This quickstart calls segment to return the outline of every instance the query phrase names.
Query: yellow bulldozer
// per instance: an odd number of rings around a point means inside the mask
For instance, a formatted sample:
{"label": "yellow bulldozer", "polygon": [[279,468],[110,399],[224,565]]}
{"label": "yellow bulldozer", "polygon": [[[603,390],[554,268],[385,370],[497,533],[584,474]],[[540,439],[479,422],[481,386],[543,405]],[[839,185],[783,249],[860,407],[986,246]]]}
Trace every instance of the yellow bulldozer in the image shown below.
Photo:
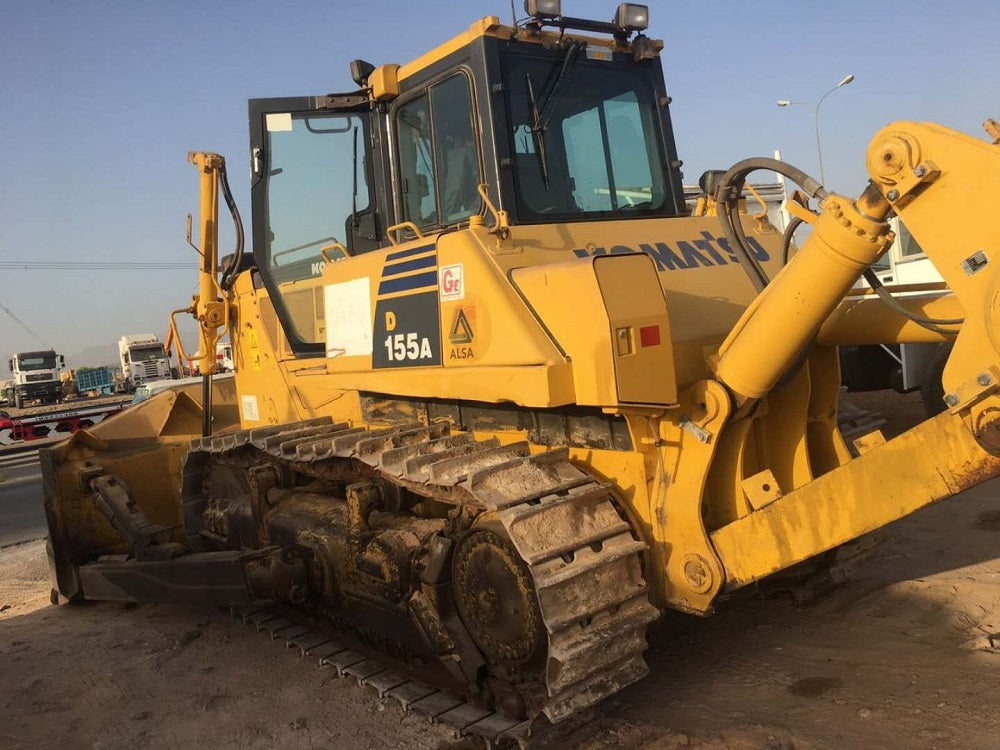
{"label": "yellow bulldozer", "polygon": [[[857,199],[834,194],[799,169],[771,159],[750,159],[703,177],[701,210],[687,209],[659,55],[664,44],[647,36],[647,7],[622,3],[611,23],[564,16],[558,0],[526,0],[527,21],[508,25],[490,16],[406,65],[351,63],[356,90],[346,93],[249,101],[252,253],[243,249],[243,228],[220,155],[197,152],[188,157],[200,174],[200,288],[188,308],[199,324],[198,350],[180,348],[205,376],[200,390],[166,392],[42,452],[54,601],[104,600],[203,603],[225,607],[387,695],[468,733],[502,741],[574,715],[645,676],[646,627],[667,609],[707,616],[720,596],[817,557],[898,518],[998,474],[1000,457],[1000,225],[983,220],[1000,204],[1000,146],[932,124],[896,121],[874,136],[866,159],[870,182]],[[943,376],[946,411],[888,442],[876,432],[848,447],[838,430],[838,344],[955,342]],[[892,242],[887,219],[898,214],[934,262],[950,290],[851,288]],[[781,172],[809,198],[789,208],[812,231],[796,251],[790,234],[740,210],[747,176],[759,169]],[[213,387],[216,342],[227,332],[235,348],[235,386]],[[217,229],[223,199],[236,225],[237,249],[220,261]]]}

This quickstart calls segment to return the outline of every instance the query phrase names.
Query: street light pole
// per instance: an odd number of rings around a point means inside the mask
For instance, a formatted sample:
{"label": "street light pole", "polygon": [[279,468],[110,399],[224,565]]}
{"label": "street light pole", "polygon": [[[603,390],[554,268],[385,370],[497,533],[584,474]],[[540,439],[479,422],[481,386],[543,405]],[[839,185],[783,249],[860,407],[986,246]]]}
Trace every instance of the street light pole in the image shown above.
{"label": "street light pole", "polygon": [[[825,98],[838,89],[851,83],[856,77],[852,74],[848,74],[835,86],[825,93],[820,98],[813,108],[814,127],[820,175],[820,182],[825,185],[825,177],[823,164],[819,122],[818,118],[820,106],[823,102]],[[779,100],[776,104],[780,107],[787,107],[797,104],[804,104],[804,102],[787,100]]]}

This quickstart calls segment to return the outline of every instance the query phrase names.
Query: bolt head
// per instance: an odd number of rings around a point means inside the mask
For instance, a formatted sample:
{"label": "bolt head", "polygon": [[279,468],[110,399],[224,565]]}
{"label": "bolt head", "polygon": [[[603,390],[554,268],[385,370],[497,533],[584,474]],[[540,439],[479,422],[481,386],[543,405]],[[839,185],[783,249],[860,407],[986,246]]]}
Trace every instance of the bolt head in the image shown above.
{"label": "bolt head", "polygon": [[913,172],[916,177],[922,177],[926,175],[927,171],[926,167],[922,165],[918,165]]}
{"label": "bolt head", "polygon": [[953,394],[947,394],[944,399],[945,403],[949,406],[955,406],[958,402],[958,397]]}
{"label": "bolt head", "polygon": [[984,373],[979,375],[977,379],[978,384],[982,386],[988,386],[992,382],[991,377],[988,373]]}
{"label": "bolt head", "polygon": [[687,582],[696,593],[705,593],[712,587],[714,578],[711,570],[706,560],[699,555],[695,554],[690,554],[686,556],[684,564],[684,574]]}
{"label": "bolt head", "polygon": [[896,201],[899,197],[899,192],[896,190],[890,190],[886,196],[889,201]]}

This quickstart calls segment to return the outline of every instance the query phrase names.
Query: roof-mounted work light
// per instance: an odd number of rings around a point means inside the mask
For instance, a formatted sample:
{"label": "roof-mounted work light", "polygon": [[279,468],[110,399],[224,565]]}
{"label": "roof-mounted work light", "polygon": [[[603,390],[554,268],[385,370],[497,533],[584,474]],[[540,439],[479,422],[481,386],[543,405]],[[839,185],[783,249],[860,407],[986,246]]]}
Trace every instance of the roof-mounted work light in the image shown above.
{"label": "roof-mounted work light", "polygon": [[560,0],[525,0],[524,5],[525,11],[528,15],[540,20],[556,18],[561,15],[561,4]]}
{"label": "roof-mounted work light", "polygon": [[622,3],[618,6],[614,21],[615,25],[630,32],[640,32],[647,29],[649,17],[648,6],[631,3]]}

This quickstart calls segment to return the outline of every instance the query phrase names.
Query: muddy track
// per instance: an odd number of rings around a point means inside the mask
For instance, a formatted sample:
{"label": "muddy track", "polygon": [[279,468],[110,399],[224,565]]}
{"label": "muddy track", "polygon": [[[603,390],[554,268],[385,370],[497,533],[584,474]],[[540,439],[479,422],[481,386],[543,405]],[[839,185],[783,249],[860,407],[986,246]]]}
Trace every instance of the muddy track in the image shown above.
{"label": "muddy track", "polygon": [[[658,614],[648,601],[639,559],[645,545],[635,540],[615,506],[611,490],[569,462],[566,449],[532,454],[526,442],[502,445],[495,439],[477,441],[468,433],[451,434],[447,425],[411,424],[371,431],[315,419],[193,440],[184,476],[184,502],[197,511],[205,499],[206,473],[216,461],[250,464],[265,458],[307,476],[370,479],[374,477],[422,497],[435,499],[495,526],[499,523],[529,573],[547,641],[542,710],[530,718],[559,722],[647,675],[645,628]],[[480,707],[456,695],[406,677],[405,664],[395,669],[387,657],[371,660],[325,632],[315,631],[306,622],[268,604],[238,611],[239,616],[327,664],[432,719],[492,742],[525,739],[533,725]]]}

